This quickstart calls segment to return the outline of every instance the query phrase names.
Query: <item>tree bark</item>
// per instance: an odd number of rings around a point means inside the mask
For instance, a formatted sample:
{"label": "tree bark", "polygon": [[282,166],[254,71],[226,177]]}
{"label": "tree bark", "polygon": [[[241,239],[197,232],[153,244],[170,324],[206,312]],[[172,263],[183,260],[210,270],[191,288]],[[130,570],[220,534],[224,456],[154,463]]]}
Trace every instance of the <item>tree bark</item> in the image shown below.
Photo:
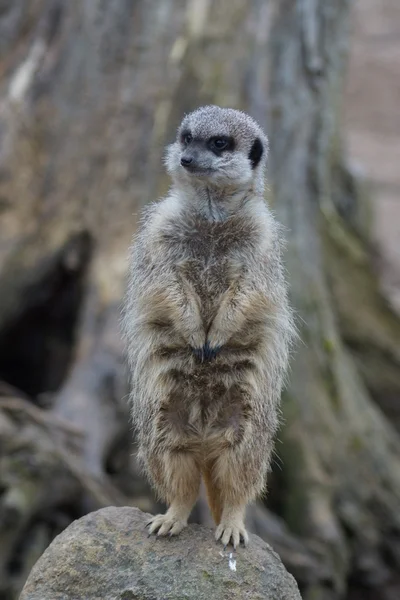
{"label": "tree bark", "polygon": [[[162,168],[163,146],[172,139],[183,113],[207,102],[247,109],[262,123],[270,138],[270,203],[288,230],[287,263],[302,342],[296,350],[289,385],[283,401],[284,421],[277,445],[282,470],[275,466],[270,479],[269,512],[262,503],[248,512],[252,529],[274,545],[298,581],[305,599],[324,600],[355,599],[360,590],[375,600],[390,600],[400,559],[398,504],[400,500],[399,436],[380,409],[399,425],[395,401],[399,394],[399,322],[382,299],[371,264],[358,185],[346,170],[340,127],[340,102],[347,52],[350,0],[218,0],[111,0],[37,0],[28,4],[15,0],[0,9],[0,376],[7,384],[0,387],[0,581],[0,597],[16,598],[30,564],[57,532],[79,515],[101,505],[133,503],[148,511],[156,507],[131,455],[133,450],[125,401],[127,382],[118,324],[129,243],[142,205],[166,191],[169,182]],[[203,500],[193,517],[207,520]]]}
{"label": "tree bark", "polygon": [[[292,530],[318,544],[329,559],[333,577],[327,589],[319,584],[315,590],[307,590],[304,597],[343,597],[359,586],[372,597],[389,598],[398,567],[400,479],[398,435],[372,400],[346,346],[352,330],[361,342],[358,357],[378,347],[390,349],[384,360],[388,370],[400,364],[395,339],[399,332],[398,322],[381,300],[377,303],[377,286],[364,287],[365,297],[361,299],[357,283],[362,276],[374,281],[366,250],[354,227],[341,217],[336,200],[344,193],[343,182],[337,177],[338,165],[343,163],[340,129],[340,104],[347,51],[350,1],[332,1],[286,0],[279,5],[271,42],[270,134],[271,138],[271,170],[273,181],[273,204],[279,218],[289,229],[288,265],[294,303],[299,315],[299,328],[303,344],[294,357],[290,382],[284,401],[285,424],[281,434],[280,452],[284,466],[280,479],[282,503],[279,510]],[[355,267],[350,241],[363,251],[364,261]],[[368,318],[361,322],[363,311]],[[375,340],[370,332],[374,326]],[[345,299],[343,288],[349,292]]]}

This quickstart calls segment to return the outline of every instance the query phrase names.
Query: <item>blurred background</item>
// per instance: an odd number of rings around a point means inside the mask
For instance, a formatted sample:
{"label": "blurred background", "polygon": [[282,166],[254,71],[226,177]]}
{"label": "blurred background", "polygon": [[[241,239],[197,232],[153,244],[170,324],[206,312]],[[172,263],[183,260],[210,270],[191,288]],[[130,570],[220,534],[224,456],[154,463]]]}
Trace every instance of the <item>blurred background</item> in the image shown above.
{"label": "blurred background", "polygon": [[[268,202],[287,229],[286,263],[301,339],[293,358],[267,498],[248,510],[248,528],[271,544],[298,581],[304,600],[393,600],[400,597],[400,131],[400,5],[397,0],[35,0],[0,0],[0,600],[16,600],[33,564],[56,535],[78,517],[105,505],[132,505],[153,513],[161,508],[138,471],[126,402],[128,383],[118,324],[130,241],[142,206],[165,192],[169,183],[162,166],[163,147],[172,140],[183,113],[208,102],[246,110],[262,124],[270,139]],[[212,525],[203,494],[191,520]]]}

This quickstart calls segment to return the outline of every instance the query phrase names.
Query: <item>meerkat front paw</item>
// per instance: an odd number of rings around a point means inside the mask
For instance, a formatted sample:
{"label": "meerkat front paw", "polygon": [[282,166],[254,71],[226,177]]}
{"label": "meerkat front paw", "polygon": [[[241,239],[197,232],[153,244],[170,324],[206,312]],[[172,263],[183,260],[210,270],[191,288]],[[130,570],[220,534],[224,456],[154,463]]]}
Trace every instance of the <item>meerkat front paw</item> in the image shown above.
{"label": "meerkat front paw", "polygon": [[204,345],[203,350],[204,360],[214,360],[216,357],[222,346],[218,345],[213,346],[208,340]]}
{"label": "meerkat front paw", "polygon": [[201,362],[214,360],[221,348],[220,346],[211,347],[208,341],[200,348],[192,348],[194,354]]}
{"label": "meerkat front paw", "polygon": [[244,546],[247,546],[249,538],[243,522],[239,522],[234,520],[235,521],[222,521],[218,526],[216,530],[215,537],[216,541],[220,540],[225,548],[230,542],[235,550],[240,544],[242,542]]}
{"label": "meerkat front paw", "polygon": [[223,331],[213,324],[210,329],[207,335],[206,345],[212,350],[218,352],[221,348],[221,347],[225,345],[229,336],[225,335]]}
{"label": "meerkat front paw", "polygon": [[187,521],[183,519],[176,517],[167,513],[163,515],[156,515],[149,521],[147,525],[149,528],[149,535],[154,534],[158,536],[171,536],[178,535],[187,525]]}
{"label": "meerkat front paw", "polygon": [[201,352],[206,342],[206,335],[204,329],[200,329],[196,331],[191,333],[188,337],[188,341],[190,346],[195,353],[197,352]]}

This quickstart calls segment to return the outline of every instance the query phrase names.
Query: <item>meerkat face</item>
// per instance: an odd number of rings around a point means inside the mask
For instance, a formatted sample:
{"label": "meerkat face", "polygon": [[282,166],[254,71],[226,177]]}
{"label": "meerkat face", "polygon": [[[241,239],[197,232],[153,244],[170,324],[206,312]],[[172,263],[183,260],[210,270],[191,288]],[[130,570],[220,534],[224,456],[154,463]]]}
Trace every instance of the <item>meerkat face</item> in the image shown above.
{"label": "meerkat face", "polygon": [[167,148],[166,163],[168,171],[175,181],[186,183],[194,180],[218,187],[241,187],[251,186],[253,182],[263,181],[263,173],[266,161],[268,146],[268,141],[263,131],[253,119],[241,111],[213,106],[207,106],[198,109],[186,116],[179,127],[176,142]]}

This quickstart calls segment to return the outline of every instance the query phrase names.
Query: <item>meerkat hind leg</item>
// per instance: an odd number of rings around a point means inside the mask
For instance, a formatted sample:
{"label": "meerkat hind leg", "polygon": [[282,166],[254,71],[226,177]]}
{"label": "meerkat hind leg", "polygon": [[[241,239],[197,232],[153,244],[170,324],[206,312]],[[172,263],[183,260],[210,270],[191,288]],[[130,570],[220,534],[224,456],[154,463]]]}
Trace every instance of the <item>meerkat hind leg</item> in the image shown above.
{"label": "meerkat hind leg", "polygon": [[215,483],[219,490],[221,507],[221,517],[215,533],[216,541],[220,540],[225,547],[231,542],[235,549],[242,542],[246,547],[249,538],[244,523],[246,508],[248,502],[255,493],[253,495],[251,490],[256,488],[256,482],[251,481],[251,478],[246,477],[246,461],[241,461],[236,453],[232,450],[227,450],[215,461],[213,476]]}
{"label": "meerkat hind leg", "polygon": [[163,459],[157,469],[157,473],[162,473],[163,481],[157,483],[162,494],[169,504],[169,508],[165,514],[157,515],[152,518],[148,524],[149,528],[149,534],[157,534],[158,536],[177,535],[185,528],[192,509],[198,497],[200,482],[200,472],[197,464],[192,456],[181,452],[177,453],[168,453]]}

